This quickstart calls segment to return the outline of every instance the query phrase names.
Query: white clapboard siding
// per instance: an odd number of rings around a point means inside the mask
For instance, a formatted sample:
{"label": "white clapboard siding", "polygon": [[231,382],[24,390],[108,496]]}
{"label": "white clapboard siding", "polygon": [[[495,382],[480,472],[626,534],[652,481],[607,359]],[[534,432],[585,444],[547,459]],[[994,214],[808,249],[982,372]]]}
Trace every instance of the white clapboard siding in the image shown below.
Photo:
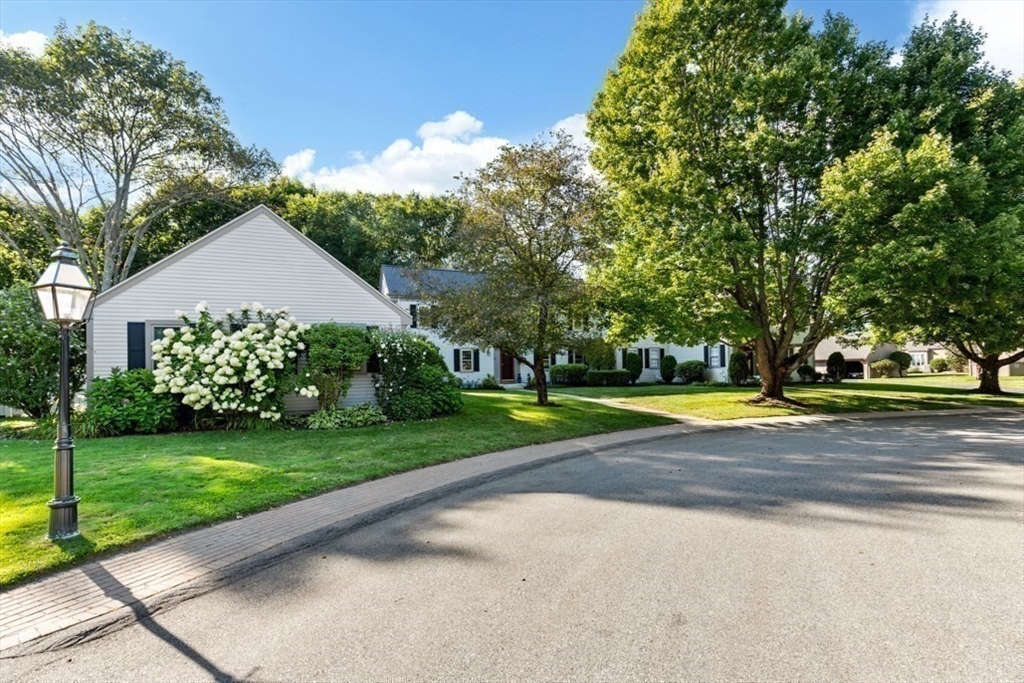
{"label": "white clapboard siding", "polygon": [[[331,321],[400,329],[409,323],[408,315],[264,207],[258,207],[98,297],[88,331],[89,377],[107,376],[114,367],[127,368],[127,322],[174,323],[176,309],[193,315],[197,302],[206,301],[215,316],[227,309],[238,311],[241,302],[258,302],[268,308],[289,307],[290,313],[303,323]],[[349,404],[373,399],[368,375],[351,391]]]}
{"label": "white clapboard siding", "polygon": [[[373,384],[372,375],[368,373],[359,373],[354,376],[351,386],[346,396],[339,401],[339,406],[347,407],[365,403],[376,403]],[[304,397],[294,393],[285,399],[285,412],[290,413],[309,413],[318,409],[319,405],[317,399]]]}

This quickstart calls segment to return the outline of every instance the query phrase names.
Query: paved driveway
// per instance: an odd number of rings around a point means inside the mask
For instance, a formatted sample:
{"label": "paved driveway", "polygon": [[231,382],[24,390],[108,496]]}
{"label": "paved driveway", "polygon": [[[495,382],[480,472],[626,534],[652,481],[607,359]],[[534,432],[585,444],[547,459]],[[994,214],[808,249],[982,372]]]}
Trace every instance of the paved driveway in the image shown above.
{"label": "paved driveway", "polygon": [[553,680],[1024,681],[1024,417],[1005,415],[832,423],[805,427],[754,428],[671,439],[554,464],[465,491],[348,534],[108,637],[67,650],[0,661],[2,680],[346,680]]}

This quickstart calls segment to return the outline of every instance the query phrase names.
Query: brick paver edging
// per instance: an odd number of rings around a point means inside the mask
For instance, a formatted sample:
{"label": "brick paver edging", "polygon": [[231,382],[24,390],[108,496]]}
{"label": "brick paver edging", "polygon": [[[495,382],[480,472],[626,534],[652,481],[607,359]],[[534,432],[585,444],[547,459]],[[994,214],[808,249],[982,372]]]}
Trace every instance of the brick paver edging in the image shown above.
{"label": "brick paver edging", "polygon": [[767,428],[848,420],[920,417],[947,415],[1006,413],[1005,409],[980,408],[959,410],[805,416],[735,421],[713,424],[702,421],[610,433],[482,455],[398,474],[302,500],[236,520],[188,532],[52,575],[0,594],[0,658],[59,649],[103,635],[259,569],[287,555],[404,510],[466,488],[560,460],[681,435],[734,429]]}

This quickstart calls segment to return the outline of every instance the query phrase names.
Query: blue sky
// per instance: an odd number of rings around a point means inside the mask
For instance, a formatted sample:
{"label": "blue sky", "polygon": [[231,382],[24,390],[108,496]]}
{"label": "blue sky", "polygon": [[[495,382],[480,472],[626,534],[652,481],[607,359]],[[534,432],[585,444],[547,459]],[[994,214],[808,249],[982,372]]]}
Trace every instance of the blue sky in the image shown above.
{"label": "blue sky", "polygon": [[[451,176],[486,162],[505,141],[522,142],[558,124],[580,134],[583,117],[607,70],[623,47],[642,3],[637,0],[593,2],[226,2],[24,2],[5,0],[0,5],[0,30],[5,41],[37,47],[60,19],[73,26],[92,20],[119,29],[129,29],[139,39],[167,50],[202,74],[214,93],[222,97],[234,131],[244,142],[268,148],[289,173],[322,186],[354,189],[438,192],[452,186]],[[865,39],[880,39],[899,45],[915,21],[926,12],[941,16],[956,8],[995,35],[990,57],[1019,74],[1024,70],[1018,47],[1024,43],[1024,0],[791,0],[789,8],[820,18],[828,9],[852,17]]]}

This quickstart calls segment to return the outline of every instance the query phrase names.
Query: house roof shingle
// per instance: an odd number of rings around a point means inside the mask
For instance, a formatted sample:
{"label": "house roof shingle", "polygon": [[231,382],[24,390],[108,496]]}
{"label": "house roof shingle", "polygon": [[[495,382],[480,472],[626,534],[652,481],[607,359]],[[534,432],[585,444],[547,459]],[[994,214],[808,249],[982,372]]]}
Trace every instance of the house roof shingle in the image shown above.
{"label": "house roof shingle", "polygon": [[412,299],[420,298],[421,283],[430,281],[435,282],[445,288],[453,286],[471,286],[478,283],[484,275],[453,270],[435,269],[421,269],[392,265],[382,265],[381,270],[381,287],[383,292],[385,285],[388,297]]}

